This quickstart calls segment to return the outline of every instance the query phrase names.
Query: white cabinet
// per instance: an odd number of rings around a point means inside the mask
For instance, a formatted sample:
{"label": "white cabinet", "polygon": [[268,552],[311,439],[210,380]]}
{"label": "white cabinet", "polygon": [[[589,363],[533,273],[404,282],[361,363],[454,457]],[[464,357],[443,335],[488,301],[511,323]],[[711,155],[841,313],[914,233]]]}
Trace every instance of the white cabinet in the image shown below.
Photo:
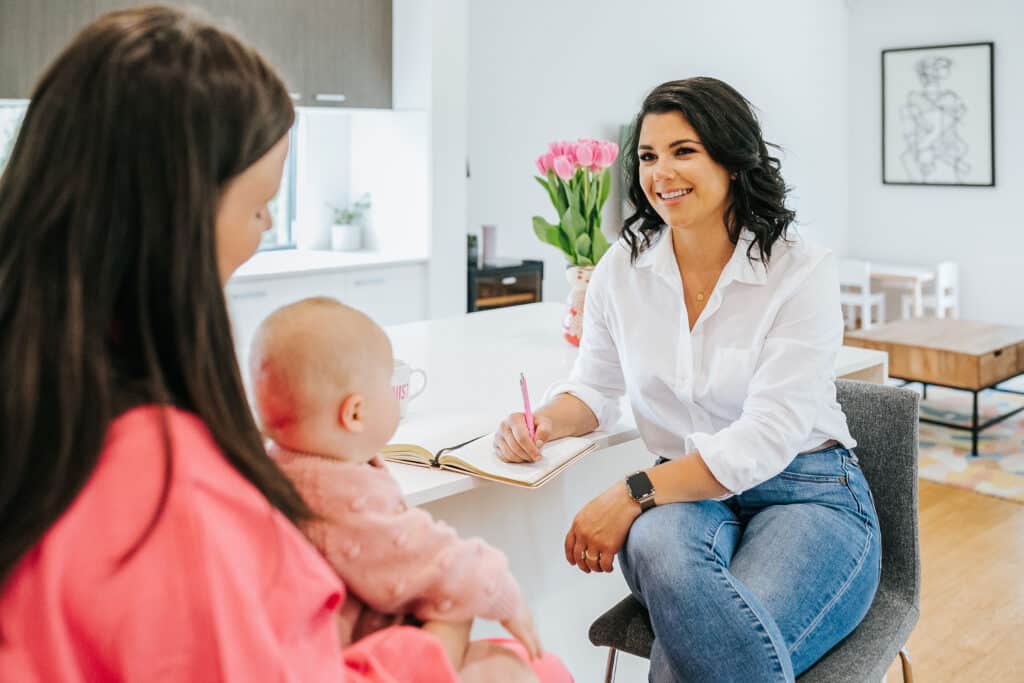
{"label": "white cabinet", "polygon": [[380,325],[384,326],[420,320],[426,318],[426,273],[423,264],[405,265],[354,270],[344,273],[343,302],[365,312]]}
{"label": "white cabinet", "polygon": [[227,303],[232,322],[236,347],[245,374],[249,345],[257,326],[272,311],[286,304],[312,296],[326,296],[334,298],[365,312],[380,325],[389,325],[420,320],[426,318],[426,266],[421,263],[396,265],[386,265],[339,270],[241,279],[229,282],[226,291]]}

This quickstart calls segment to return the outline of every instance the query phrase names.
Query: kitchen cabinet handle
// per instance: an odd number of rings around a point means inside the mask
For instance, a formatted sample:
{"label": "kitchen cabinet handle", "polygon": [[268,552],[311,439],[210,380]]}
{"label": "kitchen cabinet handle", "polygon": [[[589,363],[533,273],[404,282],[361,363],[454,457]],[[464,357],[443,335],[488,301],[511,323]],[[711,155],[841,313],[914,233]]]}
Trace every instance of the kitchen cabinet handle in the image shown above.
{"label": "kitchen cabinet handle", "polygon": [[343,102],[346,100],[346,96],[342,94],[330,94],[318,93],[316,96],[316,100],[322,102]]}
{"label": "kitchen cabinet handle", "polygon": [[256,291],[232,293],[231,298],[235,300],[245,300],[265,298],[269,293],[265,290],[260,291]]}
{"label": "kitchen cabinet handle", "polygon": [[518,281],[517,277],[513,276],[503,277],[500,284],[507,285],[513,285]]}
{"label": "kitchen cabinet handle", "polygon": [[289,94],[290,98],[294,101],[300,101],[302,97],[301,93],[295,92],[290,92]]}
{"label": "kitchen cabinet handle", "polygon": [[383,277],[377,278],[371,278],[356,280],[352,283],[356,286],[358,286],[384,284],[387,282],[387,279]]}

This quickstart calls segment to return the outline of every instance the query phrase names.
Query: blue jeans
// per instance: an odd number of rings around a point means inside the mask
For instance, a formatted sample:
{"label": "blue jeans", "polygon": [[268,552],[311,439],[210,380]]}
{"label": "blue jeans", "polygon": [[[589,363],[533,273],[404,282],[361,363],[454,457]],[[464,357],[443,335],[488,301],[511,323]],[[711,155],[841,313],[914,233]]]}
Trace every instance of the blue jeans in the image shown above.
{"label": "blue jeans", "polygon": [[881,553],[878,523],[870,491],[853,452],[838,446],[796,457],[783,473],[729,500],[659,505],[636,519],[618,559],[631,591],[648,609],[655,636],[651,657],[650,681],[741,682],[792,681],[855,628],[868,610],[879,582]]}

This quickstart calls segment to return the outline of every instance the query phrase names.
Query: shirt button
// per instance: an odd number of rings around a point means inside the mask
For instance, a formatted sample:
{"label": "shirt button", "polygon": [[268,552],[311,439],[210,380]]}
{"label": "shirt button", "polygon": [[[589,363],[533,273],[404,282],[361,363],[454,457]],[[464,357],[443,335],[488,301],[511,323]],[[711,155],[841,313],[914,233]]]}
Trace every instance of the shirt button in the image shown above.
{"label": "shirt button", "polygon": [[437,604],[437,610],[444,612],[448,611],[452,608],[453,604],[450,599],[444,599]]}
{"label": "shirt button", "polygon": [[405,582],[400,580],[391,585],[391,593],[393,597],[397,597],[405,591]]}
{"label": "shirt button", "polygon": [[406,546],[408,541],[407,534],[404,532],[399,532],[397,536],[394,538],[393,543],[396,548],[402,548]]}
{"label": "shirt button", "polygon": [[346,557],[350,560],[355,560],[359,555],[361,550],[359,544],[354,543],[349,545],[345,552]]}
{"label": "shirt button", "polygon": [[366,507],[366,497],[359,497],[352,500],[349,505],[350,509],[354,512],[362,512]]}

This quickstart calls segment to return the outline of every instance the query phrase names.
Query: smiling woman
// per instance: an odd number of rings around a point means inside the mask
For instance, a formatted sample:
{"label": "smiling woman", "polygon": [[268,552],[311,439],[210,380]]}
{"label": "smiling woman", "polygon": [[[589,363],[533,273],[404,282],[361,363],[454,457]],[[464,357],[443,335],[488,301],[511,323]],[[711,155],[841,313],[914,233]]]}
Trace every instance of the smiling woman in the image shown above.
{"label": "smiling woman", "polygon": [[729,85],[709,77],[663,83],[646,96],[622,155],[633,213],[593,274],[587,294],[582,346],[569,379],[549,389],[547,402],[535,412],[535,436],[530,435],[519,412],[500,424],[494,443],[502,460],[534,462],[543,442],[616,424],[621,397],[628,395],[644,445],[656,463],[607,488],[578,512],[564,542],[565,560],[586,573],[611,571],[617,559],[631,591],[648,610],[656,637],[651,652],[651,681],[791,681],[856,626],[866,612],[878,584],[880,555],[877,517],[836,392],[832,372],[843,334],[834,256],[789,230],[795,214],[785,207],[786,186],[748,102]]}
{"label": "smiling woman", "polygon": [[[667,83],[651,92],[634,123],[625,149],[637,152],[623,154],[624,175],[629,178],[628,195],[635,212],[625,220],[624,239],[630,248],[633,262],[665,224],[689,225],[724,216],[730,240],[735,244],[743,227],[750,230],[754,238],[748,249],[749,254],[759,247],[764,264],[770,259],[772,246],[796,216],[783,203],[788,190],[781,175],[779,160],[768,153],[769,144],[763,139],[749,102],[737,91],[724,82],[708,78],[695,78]],[[662,189],[666,192],[698,190],[693,201],[684,203],[680,197],[657,195]],[[662,149],[654,149],[652,140],[661,141]],[[668,211],[664,217],[657,211],[661,206]],[[677,188],[672,182],[685,183]]]}

